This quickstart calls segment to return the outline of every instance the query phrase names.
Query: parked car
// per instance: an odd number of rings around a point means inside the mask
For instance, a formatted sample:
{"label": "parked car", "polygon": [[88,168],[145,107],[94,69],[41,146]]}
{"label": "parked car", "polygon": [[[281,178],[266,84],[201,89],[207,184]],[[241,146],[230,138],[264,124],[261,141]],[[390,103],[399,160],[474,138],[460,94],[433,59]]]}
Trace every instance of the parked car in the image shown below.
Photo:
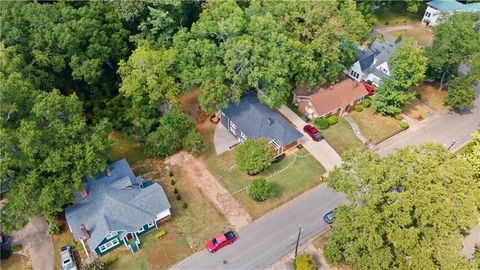
{"label": "parked car", "polygon": [[320,141],[323,137],[319,131],[314,127],[311,125],[305,125],[303,129],[314,141]]}
{"label": "parked car", "polygon": [[62,270],[77,270],[77,267],[74,255],[73,254],[72,247],[70,246],[64,246],[61,248],[61,252],[60,254]]}
{"label": "parked car", "polygon": [[323,217],[324,221],[328,224],[332,224],[334,220],[334,210],[327,212]]}
{"label": "parked car", "polygon": [[209,252],[213,253],[227,245],[231,244],[237,240],[237,238],[234,232],[230,231],[220,235],[215,238],[214,238],[208,242],[206,247]]}
{"label": "parked car", "polygon": [[364,85],[368,93],[368,96],[372,96],[375,92],[375,91],[374,87],[370,84],[369,83],[365,83]]}

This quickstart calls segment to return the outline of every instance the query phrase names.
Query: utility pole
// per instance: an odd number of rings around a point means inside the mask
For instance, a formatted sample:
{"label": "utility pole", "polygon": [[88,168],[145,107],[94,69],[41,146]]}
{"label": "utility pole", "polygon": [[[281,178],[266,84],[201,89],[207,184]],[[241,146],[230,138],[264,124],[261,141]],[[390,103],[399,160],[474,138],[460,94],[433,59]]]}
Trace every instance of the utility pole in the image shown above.
{"label": "utility pole", "polygon": [[297,257],[298,247],[301,234],[302,230],[301,224],[299,224],[299,229],[296,243],[295,252],[295,258]]}

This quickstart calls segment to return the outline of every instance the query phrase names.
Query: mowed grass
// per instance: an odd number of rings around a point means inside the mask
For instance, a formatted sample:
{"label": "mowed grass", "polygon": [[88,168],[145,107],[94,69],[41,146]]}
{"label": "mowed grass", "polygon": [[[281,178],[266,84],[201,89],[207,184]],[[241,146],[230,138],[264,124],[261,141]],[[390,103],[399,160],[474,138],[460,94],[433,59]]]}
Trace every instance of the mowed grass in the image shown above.
{"label": "mowed grass", "polygon": [[[271,166],[260,174],[255,176],[250,176],[235,167],[235,150],[227,152],[217,156],[214,150],[213,143],[213,138],[215,125],[208,122],[200,126],[200,132],[204,138],[207,148],[203,156],[209,170],[224,187],[231,192],[234,196],[243,206],[253,219],[257,219],[266,213],[276,208],[306,191],[320,184],[322,181],[321,175],[325,173],[325,170],[319,162],[304,149],[296,152],[300,157],[295,158],[294,155],[289,155],[280,162]],[[274,185],[274,196],[263,202],[256,202],[248,196],[248,189],[240,192],[236,192],[252,183],[252,181],[261,177],[266,177],[289,166],[292,162],[294,164],[283,172],[269,179]]]}
{"label": "mowed grass", "polygon": [[384,116],[374,113],[373,108],[364,108],[362,112],[358,112],[354,111],[350,113],[350,114],[355,121],[359,127],[363,135],[369,139],[375,144],[379,143],[384,139],[393,134],[401,130],[399,123],[399,121],[392,117]]}
{"label": "mowed grass", "polygon": [[[115,250],[100,258],[108,264],[108,269],[116,269],[120,270],[127,269],[166,269],[189,256],[192,252],[188,244],[178,231],[172,221],[168,221],[160,226],[158,230],[153,230],[141,236],[140,240],[141,240],[140,250],[134,254],[124,248]],[[155,235],[159,230],[166,230],[168,234],[158,240]]]}
{"label": "mowed grass", "polygon": [[330,146],[332,146],[336,152],[340,155],[349,150],[359,150],[364,147],[363,143],[360,141],[353,131],[350,125],[342,116],[338,118],[339,122],[325,130],[320,131]]}
{"label": "mowed grass", "polygon": [[414,25],[420,23],[424,13],[426,9],[426,4],[421,4],[416,13],[405,12],[405,13],[399,12],[403,8],[399,5],[394,7],[393,9],[389,7],[382,7],[375,11],[374,14],[377,20],[376,25],[378,27],[385,27],[403,24],[407,24]]}
{"label": "mowed grass", "polygon": [[444,98],[448,95],[447,91],[438,91],[439,85],[438,81],[433,83],[423,83],[420,85],[416,87],[416,92],[421,95],[421,100],[430,107],[434,109],[434,110],[438,110],[445,109],[446,107],[444,103]]}
{"label": "mowed grass", "polygon": [[426,28],[420,27],[421,26],[416,26],[412,28],[407,30],[398,30],[389,32],[386,34],[390,36],[395,39],[397,39],[400,35],[403,38],[407,37],[411,37],[415,39],[421,47],[426,47],[430,45],[432,40],[432,31]]}
{"label": "mowed grass", "polygon": [[113,144],[112,149],[108,157],[111,162],[114,162],[126,158],[129,163],[131,167],[135,167],[141,162],[147,159],[147,157],[143,148],[132,136],[129,136],[119,131],[112,131],[109,136],[109,138]]}

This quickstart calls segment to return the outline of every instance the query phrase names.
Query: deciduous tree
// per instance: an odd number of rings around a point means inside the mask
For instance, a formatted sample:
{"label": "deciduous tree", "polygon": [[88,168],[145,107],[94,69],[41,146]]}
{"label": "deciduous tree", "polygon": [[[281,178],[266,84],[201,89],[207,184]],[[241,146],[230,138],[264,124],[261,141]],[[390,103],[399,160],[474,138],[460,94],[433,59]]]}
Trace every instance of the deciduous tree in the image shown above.
{"label": "deciduous tree", "polygon": [[451,154],[441,145],[427,144],[422,146],[401,148],[384,158],[373,152],[351,152],[345,155],[342,166],[331,172],[327,180],[328,185],[338,191],[345,193],[350,202],[349,206],[339,207],[335,213],[335,225],[332,231],[332,235],[325,247],[325,254],[328,261],[335,265],[344,263],[355,269],[469,269],[469,263],[461,256],[459,251],[462,238],[461,232],[469,228],[478,221],[480,201],[480,183],[474,179],[471,165],[464,159]]}
{"label": "deciduous tree", "polygon": [[473,78],[466,76],[462,76],[452,79],[448,84],[448,94],[445,98],[445,103],[449,106],[455,109],[462,110],[473,106],[473,102],[476,97],[476,91],[474,87],[474,83]]}
{"label": "deciduous tree", "polygon": [[239,169],[250,174],[256,174],[270,166],[272,162],[273,158],[273,152],[266,139],[253,140],[249,139],[237,147],[235,159],[237,165]]}

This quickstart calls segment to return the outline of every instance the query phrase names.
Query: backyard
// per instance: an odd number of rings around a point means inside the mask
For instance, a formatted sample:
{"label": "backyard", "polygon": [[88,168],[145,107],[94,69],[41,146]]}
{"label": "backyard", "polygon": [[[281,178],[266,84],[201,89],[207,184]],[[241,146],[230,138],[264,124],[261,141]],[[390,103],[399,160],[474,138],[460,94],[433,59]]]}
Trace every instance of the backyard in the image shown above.
{"label": "backyard", "polygon": [[399,123],[401,122],[392,117],[383,116],[379,114],[374,113],[371,107],[369,108],[364,108],[362,112],[358,112],[354,111],[350,113],[350,114],[355,121],[359,127],[363,135],[372,141],[372,143],[377,144],[392,135],[401,131]]}
{"label": "backyard", "polygon": [[374,14],[377,20],[376,27],[385,27],[394,25],[407,24],[413,25],[421,22],[424,12],[426,8],[426,4],[421,4],[416,13],[406,12],[401,12],[403,3],[402,2],[398,2],[389,7],[384,6],[376,10]]}
{"label": "backyard", "polygon": [[357,137],[354,133],[349,123],[342,117],[338,117],[339,122],[325,130],[320,130],[321,133],[330,146],[332,146],[336,152],[340,155],[349,150],[358,150],[362,149],[364,145],[362,143]]}
{"label": "backyard", "polygon": [[393,31],[388,32],[387,35],[391,36],[392,38],[397,39],[400,35],[403,38],[407,37],[411,37],[417,40],[418,44],[422,47],[425,47],[430,46],[432,39],[432,31],[429,29],[424,27],[418,26],[415,25],[408,29],[399,30]]}
{"label": "backyard", "polygon": [[[224,187],[234,195],[234,196],[250,215],[253,219],[257,219],[265,214],[299,195],[304,192],[316,186],[322,182],[321,176],[326,172],[322,165],[304,149],[299,150],[294,154],[287,155],[281,162],[274,164],[266,170],[255,176],[250,176],[234,167],[235,161],[235,150],[227,152],[217,156],[214,149],[213,142],[213,137],[216,126],[208,121],[199,126],[199,130],[203,137],[207,146],[205,152],[202,156],[209,170]],[[260,203],[250,198],[248,194],[248,189],[239,191],[248,186],[252,181],[261,177],[267,177],[276,172],[283,170],[284,171],[268,179],[274,184],[274,197]]]}

